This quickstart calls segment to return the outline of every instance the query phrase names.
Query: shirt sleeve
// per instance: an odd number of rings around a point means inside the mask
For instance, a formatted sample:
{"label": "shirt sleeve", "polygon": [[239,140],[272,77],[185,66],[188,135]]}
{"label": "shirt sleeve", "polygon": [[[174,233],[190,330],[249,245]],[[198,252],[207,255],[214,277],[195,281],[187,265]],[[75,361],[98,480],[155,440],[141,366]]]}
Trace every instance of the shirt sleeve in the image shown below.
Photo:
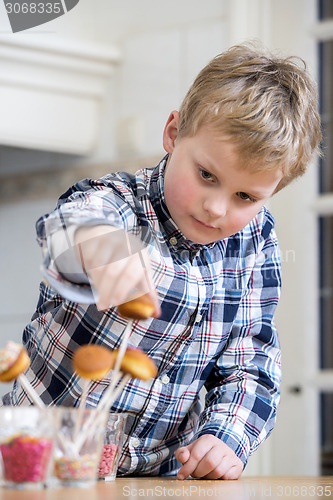
{"label": "shirt sleeve", "polygon": [[217,360],[214,368],[205,385],[207,390],[205,408],[201,415],[195,438],[207,434],[213,434],[225,442],[246,465],[249,456],[270,433],[274,427],[279,396],[279,389],[281,377],[280,362],[280,347],[273,317],[279,298],[281,281],[280,272],[280,253],[274,228],[261,244],[247,288],[241,300],[226,348]]}
{"label": "shirt sleeve", "polygon": [[[37,240],[42,249],[43,259],[41,269],[45,279],[59,294],[71,301],[89,304],[97,302],[97,294],[82,267],[74,247],[74,237],[76,229],[83,226],[109,225],[115,228],[119,228],[119,233],[131,227],[132,231],[135,224],[136,218],[130,205],[116,190],[95,184],[89,180],[83,180],[72,188],[71,192],[59,199],[57,207],[53,212],[42,217],[36,222]],[[134,245],[133,238],[129,243]]]}

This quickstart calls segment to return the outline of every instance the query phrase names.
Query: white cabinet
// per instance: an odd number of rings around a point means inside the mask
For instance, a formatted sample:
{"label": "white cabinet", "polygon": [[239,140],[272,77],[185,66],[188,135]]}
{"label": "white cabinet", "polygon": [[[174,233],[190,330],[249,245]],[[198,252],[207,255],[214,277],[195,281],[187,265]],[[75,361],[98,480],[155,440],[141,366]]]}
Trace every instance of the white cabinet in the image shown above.
{"label": "white cabinet", "polygon": [[15,34],[0,35],[0,107],[1,111],[0,128],[0,144],[5,145],[74,154],[87,154],[92,151],[99,133],[100,113],[107,86],[115,66],[121,59],[120,52],[116,46],[83,42],[67,39],[51,34],[43,35],[37,33],[33,35]]}

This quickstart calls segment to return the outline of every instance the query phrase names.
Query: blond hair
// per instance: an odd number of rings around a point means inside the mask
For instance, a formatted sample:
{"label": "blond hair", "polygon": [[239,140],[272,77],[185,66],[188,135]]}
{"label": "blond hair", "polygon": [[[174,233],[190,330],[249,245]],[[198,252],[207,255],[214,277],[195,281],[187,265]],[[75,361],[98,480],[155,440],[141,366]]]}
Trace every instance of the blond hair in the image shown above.
{"label": "blond hair", "polygon": [[244,166],[258,170],[267,169],[282,169],[283,177],[276,190],[280,190],[297,177],[304,173],[309,162],[319,151],[319,144],[321,140],[320,118],[317,109],[317,87],[307,72],[305,62],[299,58],[281,58],[265,55],[263,51],[248,45],[235,46],[217,56],[200,72],[189,90],[179,110],[179,122],[178,137],[193,136],[202,125],[208,126],[235,142]]}

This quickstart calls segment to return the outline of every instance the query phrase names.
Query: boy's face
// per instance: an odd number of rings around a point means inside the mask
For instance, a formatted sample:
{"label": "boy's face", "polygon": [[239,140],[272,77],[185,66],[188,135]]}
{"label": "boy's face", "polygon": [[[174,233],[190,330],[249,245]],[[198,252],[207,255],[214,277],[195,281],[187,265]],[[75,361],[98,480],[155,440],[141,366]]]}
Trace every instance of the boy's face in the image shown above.
{"label": "boy's face", "polygon": [[282,171],[271,171],[254,172],[240,168],[240,160],[235,147],[228,139],[205,127],[201,127],[195,135],[190,137],[177,138],[178,128],[178,111],[173,111],[170,116],[164,130],[163,141],[164,148],[170,155],[166,168],[164,180],[165,199],[169,211],[173,219],[186,238],[196,243],[207,244],[229,237],[244,228],[253,218],[272,195],[282,177]]}

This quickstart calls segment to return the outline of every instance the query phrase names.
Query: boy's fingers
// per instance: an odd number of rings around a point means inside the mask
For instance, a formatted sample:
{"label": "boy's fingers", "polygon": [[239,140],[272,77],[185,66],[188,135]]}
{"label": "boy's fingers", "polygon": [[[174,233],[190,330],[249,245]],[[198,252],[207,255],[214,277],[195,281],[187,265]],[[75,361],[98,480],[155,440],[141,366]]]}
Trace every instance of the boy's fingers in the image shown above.
{"label": "boy's fingers", "polygon": [[[182,447],[177,450],[175,454],[177,460],[184,464],[189,460],[190,456],[190,450],[186,447]],[[181,480],[185,479],[190,475],[186,473],[186,469],[184,472],[184,466],[178,471],[177,476],[177,478]]]}
{"label": "boy's fingers", "polygon": [[191,475],[192,473],[196,468],[199,460],[194,456],[191,449],[193,444],[188,446],[190,447],[185,447],[180,449],[180,458],[176,457],[183,465],[180,470],[179,470],[177,475],[178,479],[182,480],[185,479]]}
{"label": "boy's fingers", "polygon": [[105,310],[111,307],[115,307],[131,299],[131,295],[135,289],[137,295],[144,295],[148,293],[154,305],[153,317],[158,318],[161,314],[161,309],[157,293],[153,282],[149,256],[141,240],[123,230],[109,226],[102,225],[90,228],[81,228],[77,230],[75,242],[77,246],[81,264],[89,279],[93,289],[98,310]]}
{"label": "boy's fingers", "polygon": [[161,308],[157,295],[152,296],[153,295],[149,294],[151,297],[154,305],[155,309],[154,313],[152,317],[157,318],[159,318],[160,317],[162,312]]}
{"label": "boy's fingers", "polygon": [[116,306],[123,303],[129,299],[130,294],[133,289],[137,289],[141,291],[144,279],[144,270],[139,266],[140,262],[137,255],[126,259],[121,262],[108,266],[111,272],[112,267],[112,273],[105,275],[103,282],[103,288],[109,300],[109,305]]}
{"label": "boy's fingers", "polygon": [[[155,309],[153,316],[156,317],[160,316],[161,311],[158,298],[157,293],[150,280],[150,276],[147,276],[146,269],[141,266],[139,256],[135,255],[118,262],[92,269],[89,273],[88,276],[92,285],[97,291],[97,306],[99,310],[104,310],[110,307],[114,307],[138,296],[149,294]],[[133,298],[133,290],[136,291]]]}
{"label": "boy's fingers", "polygon": [[[242,473],[243,465],[241,461],[228,446],[219,441],[216,437],[207,435],[208,436],[202,436],[186,447],[180,448],[176,453],[176,457],[183,465],[178,472],[177,477],[181,480],[186,479],[189,475],[194,478],[217,479],[238,479]],[[186,452],[187,456],[183,453]]]}
{"label": "boy's fingers", "polygon": [[191,474],[195,468],[195,465],[193,464],[191,465],[187,463],[178,471],[177,476],[177,478],[181,480],[187,479]]}
{"label": "boy's fingers", "polygon": [[177,460],[184,464],[188,460],[190,456],[190,452],[189,451],[186,447],[182,447],[177,450],[175,454]]}
{"label": "boy's fingers", "polygon": [[161,308],[159,300],[156,289],[154,285],[151,273],[150,263],[148,259],[148,261],[144,271],[144,277],[145,285],[146,283],[148,290],[147,294],[148,293],[154,305],[155,309],[153,316],[155,318],[159,318],[161,315]]}
{"label": "boy's fingers", "polygon": [[223,454],[219,448],[216,446],[210,449],[206,454],[201,461],[198,462],[195,468],[192,472],[192,477],[197,478],[204,477],[208,475],[208,479],[212,479],[208,474],[216,474],[216,479],[222,476],[224,471],[227,470],[229,461]]}

